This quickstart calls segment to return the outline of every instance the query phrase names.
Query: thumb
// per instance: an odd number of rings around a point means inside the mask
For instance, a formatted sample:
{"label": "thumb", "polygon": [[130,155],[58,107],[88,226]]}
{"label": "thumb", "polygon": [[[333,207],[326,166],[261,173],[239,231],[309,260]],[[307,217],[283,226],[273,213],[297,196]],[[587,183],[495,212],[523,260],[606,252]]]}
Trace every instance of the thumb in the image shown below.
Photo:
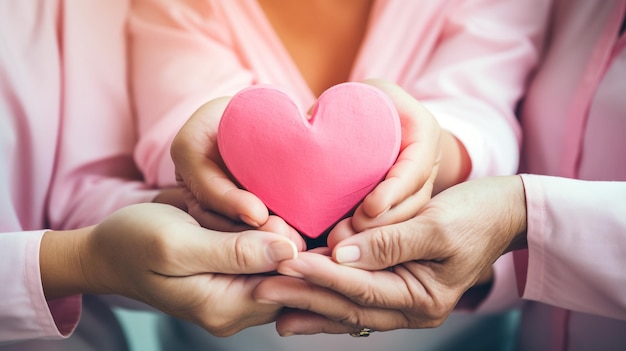
{"label": "thumb", "polygon": [[203,228],[198,228],[199,239],[189,243],[187,248],[186,261],[190,263],[195,261],[196,270],[206,273],[243,274],[261,273],[276,270],[278,263],[284,260],[297,258],[298,249],[295,243],[287,237],[276,233],[252,230],[235,233],[228,233],[211,231]]}
{"label": "thumb", "polygon": [[367,230],[344,239],[333,248],[332,257],[338,263],[361,269],[372,270],[381,270],[405,262],[416,260],[428,260],[433,258],[432,238],[423,230],[423,226],[416,222],[416,218],[400,223]]}

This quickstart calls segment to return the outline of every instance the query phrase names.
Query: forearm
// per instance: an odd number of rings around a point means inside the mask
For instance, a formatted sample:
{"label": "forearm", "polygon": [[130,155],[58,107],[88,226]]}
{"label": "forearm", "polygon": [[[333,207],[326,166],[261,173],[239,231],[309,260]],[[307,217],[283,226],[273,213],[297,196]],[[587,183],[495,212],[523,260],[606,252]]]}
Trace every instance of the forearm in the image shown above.
{"label": "forearm", "polygon": [[461,142],[449,132],[443,130],[441,136],[441,148],[442,156],[434,186],[433,193],[434,195],[450,187],[466,180],[469,176],[472,166],[471,160],[465,148]]}

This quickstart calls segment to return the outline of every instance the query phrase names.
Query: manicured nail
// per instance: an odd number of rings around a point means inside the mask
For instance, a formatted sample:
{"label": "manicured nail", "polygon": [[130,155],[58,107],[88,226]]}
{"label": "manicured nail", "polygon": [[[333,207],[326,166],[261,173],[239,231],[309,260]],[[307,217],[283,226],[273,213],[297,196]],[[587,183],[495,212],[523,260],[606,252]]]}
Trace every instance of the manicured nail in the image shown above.
{"label": "manicured nail", "polygon": [[239,217],[241,221],[255,228],[260,226],[256,221],[252,220],[249,216],[245,215],[240,215]]}
{"label": "manicured nail", "polygon": [[360,250],[358,246],[346,246],[337,249],[335,257],[338,263],[351,263],[359,260],[360,256]]}
{"label": "manicured nail", "polygon": [[291,259],[296,259],[298,251],[295,243],[285,240],[279,240],[281,241],[276,241],[269,244],[266,249],[267,250],[267,254],[270,260],[277,263],[284,260]]}

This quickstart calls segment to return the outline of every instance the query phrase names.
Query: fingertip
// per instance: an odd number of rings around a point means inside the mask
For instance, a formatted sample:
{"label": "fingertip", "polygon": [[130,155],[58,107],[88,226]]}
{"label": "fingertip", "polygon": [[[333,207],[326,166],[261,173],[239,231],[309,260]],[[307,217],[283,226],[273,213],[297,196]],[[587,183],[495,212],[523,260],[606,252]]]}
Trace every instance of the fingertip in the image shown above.
{"label": "fingertip", "polygon": [[389,210],[381,213],[377,217],[372,217],[365,215],[362,209],[357,209],[351,221],[351,225],[353,229],[357,234],[371,228],[375,227],[378,222],[378,219],[384,217],[385,214],[389,212]]}
{"label": "fingertip", "polygon": [[361,205],[357,209],[355,214],[359,213],[369,218],[375,218],[377,217],[389,209],[391,205],[387,203],[386,197],[382,197],[377,194],[381,193],[376,190],[380,187],[380,183],[371,193],[366,196]]}
{"label": "fingertip", "polygon": [[371,219],[375,219],[383,215],[390,210],[393,206],[399,202],[401,202],[406,195],[404,189],[406,185],[402,183],[401,179],[393,172],[397,169],[397,165],[394,165],[387,175],[386,179],[377,185],[364,200],[361,206],[363,215]]}
{"label": "fingertip", "polygon": [[267,245],[266,252],[268,257],[272,263],[278,263],[282,261],[292,259],[296,259],[298,255],[298,250],[295,244],[290,240],[277,240]]}
{"label": "fingertip", "polygon": [[231,200],[239,219],[240,220],[254,228],[258,228],[264,225],[269,220],[269,211],[262,201],[255,195],[243,189],[237,189],[232,194]]}
{"label": "fingertip", "polygon": [[254,219],[249,217],[248,215],[242,214],[238,216],[240,220],[241,221],[245,223],[254,228],[256,228],[260,227],[260,225],[258,221]]}
{"label": "fingertip", "polygon": [[348,238],[356,233],[354,229],[352,224],[354,217],[350,217],[352,218],[347,218],[341,221],[332,229],[328,235],[327,239],[327,243],[328,247],[333,248],[340,242]]}

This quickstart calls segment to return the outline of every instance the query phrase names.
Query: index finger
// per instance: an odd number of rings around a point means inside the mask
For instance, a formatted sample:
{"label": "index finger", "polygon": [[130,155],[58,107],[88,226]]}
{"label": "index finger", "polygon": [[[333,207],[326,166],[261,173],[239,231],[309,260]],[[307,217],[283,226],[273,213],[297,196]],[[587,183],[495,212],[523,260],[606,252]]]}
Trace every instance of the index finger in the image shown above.
{"label": "index finger", "polygon": [[407,308],[407,302],[412,300],[412,295],[417,293],[426,296],[426,292],[421,284],[417,284],[416,279],[407,275],[405,270],[400,274],[386,270],[376,271],[370,271],[339,264],[333,261],[331,257],[307,252],[299,254],[298,259],[282,261],[278,266],[278,272],[285,275],[302,278],[308,282],[337,292],[360,305],[371,307],[398,309]]}

